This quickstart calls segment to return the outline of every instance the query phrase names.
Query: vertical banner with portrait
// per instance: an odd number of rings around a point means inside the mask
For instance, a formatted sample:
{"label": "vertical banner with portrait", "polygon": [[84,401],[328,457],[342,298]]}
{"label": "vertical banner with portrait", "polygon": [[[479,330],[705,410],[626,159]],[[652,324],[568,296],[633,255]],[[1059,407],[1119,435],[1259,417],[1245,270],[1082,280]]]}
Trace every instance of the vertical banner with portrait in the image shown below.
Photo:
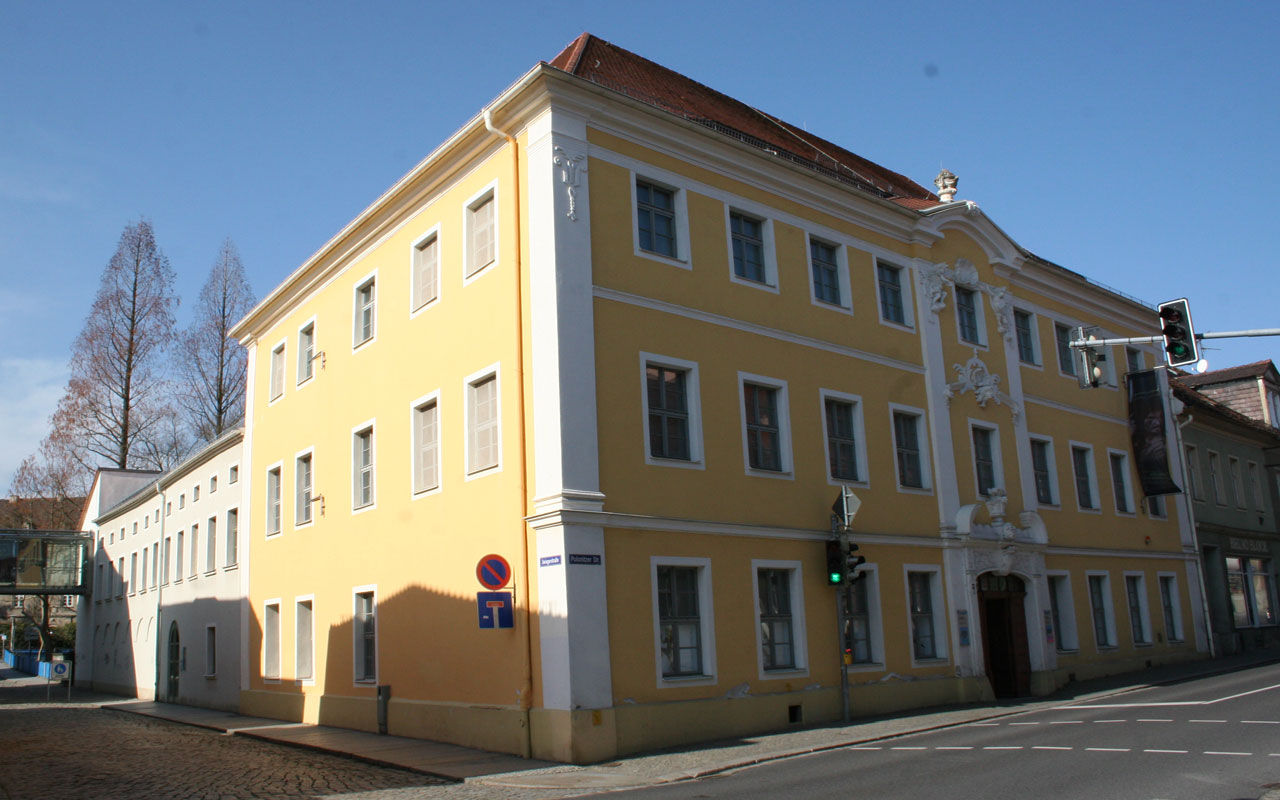
{"label": "vertical banner with portrait", "polygon": [[1174,481],[1170,468],[1167,449],[1167,421],[1158,376],[1155,369],[1130,373],[1126,376],[1129,410],[1128,422],[1135,462],[1144,496],[1175,494],[1182,491]]}

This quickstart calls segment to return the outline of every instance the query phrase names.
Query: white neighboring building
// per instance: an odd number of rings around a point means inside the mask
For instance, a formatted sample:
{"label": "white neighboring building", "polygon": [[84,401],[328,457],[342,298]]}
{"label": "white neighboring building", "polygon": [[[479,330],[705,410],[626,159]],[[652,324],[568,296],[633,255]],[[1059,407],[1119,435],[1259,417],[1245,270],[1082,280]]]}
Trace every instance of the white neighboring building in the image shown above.
{"label": "white neighboring building", "polygon": [[93,602],[83,604],[81,630],[92,632],[93,688],[171,702],[225,709],[238,708],[242,595],[240,565],[244,551],[240,537],[242,429],[235,429],[216,440],[149,485],[101,513],[95,521],[98,557],[94,564]]}

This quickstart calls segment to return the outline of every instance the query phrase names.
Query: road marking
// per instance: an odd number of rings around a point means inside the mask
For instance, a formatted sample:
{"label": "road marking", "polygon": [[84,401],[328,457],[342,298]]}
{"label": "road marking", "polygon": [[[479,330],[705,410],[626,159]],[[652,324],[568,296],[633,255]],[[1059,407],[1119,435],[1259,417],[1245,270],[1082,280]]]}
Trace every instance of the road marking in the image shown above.
{"label": "road marking", "polygon": [[1050,724],[1083,724],[1084,720],[1066,720],[1064,721],[1050,721],[1049,725]]}
{"label": "road marking", "polygon": [[1093,722],[1097,724],[1116,723],[1123,723],[1127,720],[1117,719],[1107,719],[1105,720],[1094,720]]}
{"label": "road marking", "polygon": [[982,748],[985,750],[1019,750],[1023,749],[1023,746],[986,746]]}
{"label": "road marking", "polygon": [[1034,746],[1030,749],[1039,750],[1048,750],[1069,751],[1074,749],[1073,747],[1065,746]]}
{"label": "road marking", "polygon": [[1146,749],[1142,752],[1151,753],[1182,754],[1188,754],[1187,750],[1154,749]]}
{"label": "road marking", "polygon": [[1023,725],[1021,726],[1030,725],[1037,725],[1041,723],[1037,722],[1013,722],[1009,725]]}
{"label": "road marking", "polygon": [[1209,720],[1207,719],[1192,719],[1188,721],[1191,723],[1226,723],[1226,720],[1218,719]]}
{"label": "road marking", "polygon": [[1174,721],[1170,719],[1138,719],[1137,722],[1154,723],[1170,723]]}
{"label": "road marking", "polygon": [[999,723],[981,722],[977,722],[975,723],[971,723],[971,726],[999,726]]}
{"label": "road marking", "polygon": [[1130,748],[1109,748],[1089,747],[1084,750],[1095,752],[1130,752]]}
{"label": "road marking", "polygon": [[1242,724],[1280,724],[1280,721],[1266,720],[1242,720]]}
{"label": "road marking", "polygon": [[854,746],[847,749],[854,750],[870,750],[877,751],[883,749],[882,747],[878,746]]}
{"label": "road marking", "polygon": [[1181,701],[1138,703],[1094,704],[1081,704],[1053,707],[1053,710],[1077,710],[1083,708],[1131,708],[1148,707],[1209,705],[1236,699],[1258,693],[1280,688],[1280,684],[1273,685],[1210,700],[1194,701]]}
{"label": "road marking", "polygon": [[1204,754],[1209,755],[1221,755],[1244,756],[1251,756],[1253,753],[1222,751],[1204,751]]}
{"label": "road marking", "polygon": [[896,750],[922,751],[928,749],[927,747],[919,746],[894,746],[889,749]]}
{"label": "road marking", "polygon": [[1227,701],[1270,690],[1280,688],[1280,684],[1273,685],[1228,696],[1209,701],[1206,702],[1210,703],[1215,703]]}
{"label": "road marking", "polygon": [[971,746],[939,746],[934,749],[939,750],[970,750],[975,749]]}

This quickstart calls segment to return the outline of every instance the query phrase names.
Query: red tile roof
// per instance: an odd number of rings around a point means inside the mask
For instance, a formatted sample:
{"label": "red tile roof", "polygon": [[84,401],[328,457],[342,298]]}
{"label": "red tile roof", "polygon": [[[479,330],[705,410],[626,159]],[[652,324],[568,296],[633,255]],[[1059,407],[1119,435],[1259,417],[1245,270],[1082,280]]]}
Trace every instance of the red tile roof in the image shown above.
{"label": "red tile roof", "polygon": [[1251,378],[1265,377],[1269,371],[1273,374],[1273,381],[1276,377],[1276,371],[1272,361],[1268,359],[1248,364],[1215,370],[1197,374],[1187,374],[1178,376],[1178,380],[1187,386],[1196,387],[1236,381]]}
{"label": "red tile roof", "polygon": [[1243,427],[1249,428],[1278,443],[1272,447],[1280,445],[1280,430],[1243,414],[1202,394],[1186,384],[1187,375],[1170,376],[1170,382],[1174,395],[1190,406],[1195,406],[1212,412]]}
{"label": "red tile roof", "polygon": [[939,204],[936,195],[910,179],[861,157],[819,137],[588,33],[583,33],[548,63],[554,67],[702,125],[795,163],[799,163],[910,208],[920,209]]}

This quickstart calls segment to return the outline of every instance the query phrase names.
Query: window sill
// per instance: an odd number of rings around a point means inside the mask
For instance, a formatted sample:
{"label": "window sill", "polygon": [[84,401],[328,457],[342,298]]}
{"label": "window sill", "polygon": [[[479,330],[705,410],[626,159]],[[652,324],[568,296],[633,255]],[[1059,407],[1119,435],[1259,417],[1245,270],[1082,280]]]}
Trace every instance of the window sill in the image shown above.
{"label": "window sill", "polygon": [[730,276],[731,282],[758,290],[776,294],[780,293],[777,284],[766,281],[759,281],[738,275],[731,271]]}
{"label": "window sill", "polygon": [[1062,655],[1077,655],[1081,652],[1078,647],[1077,648],[1063,649],[1056,649],[1057,654]]}
{"label": "window sill", "polygon": [[701,460],[691,459],[670,458],[646,454],[645,461],[647,465],[666,467],[681,469],[690,469],[705,470],[705,465]]}
{"label": "window sill", "polygon": [[932,488],[911,487],[898,484],[897,489],[900,493],[904,493],[923,496],[932,496],[933,492]]}
{"label": "window sill", "polygon": [[214,569],[210,569],[205,572],[205,576],[212,576],[216,574],[216,568]]}
{"label": "window sill", "polygon": [[634,251],[636,256],[648,259],[663,264],[687,270],[692,270],[692,265],[688,260],[677,257],[668,256],[657,252],[644,250],[638,247]]}
{"label": "window sill", "polygon": [[660,676],[659,683],[659,688],[674,688],[684,686],[697,686],[714,684],[716,680],[714,675],[698,674],[700,675]]}
{"label": "window sill", "polygon": [[204,679],[208,681],[216,680],[217,677],[216,674],[204,674]]}
{"label": "window sill", "polygon": [[794,480],[794,475],[792,472],[783,470],[770,470],[748,467],[745,474],[752,477],[757,477],[788,480]]}
{"label": "window sill", "polygon": [[1154,646],[1153,642],[1147,641],[1140,642],[1134,642],[1134,648],[1150,648]]}

